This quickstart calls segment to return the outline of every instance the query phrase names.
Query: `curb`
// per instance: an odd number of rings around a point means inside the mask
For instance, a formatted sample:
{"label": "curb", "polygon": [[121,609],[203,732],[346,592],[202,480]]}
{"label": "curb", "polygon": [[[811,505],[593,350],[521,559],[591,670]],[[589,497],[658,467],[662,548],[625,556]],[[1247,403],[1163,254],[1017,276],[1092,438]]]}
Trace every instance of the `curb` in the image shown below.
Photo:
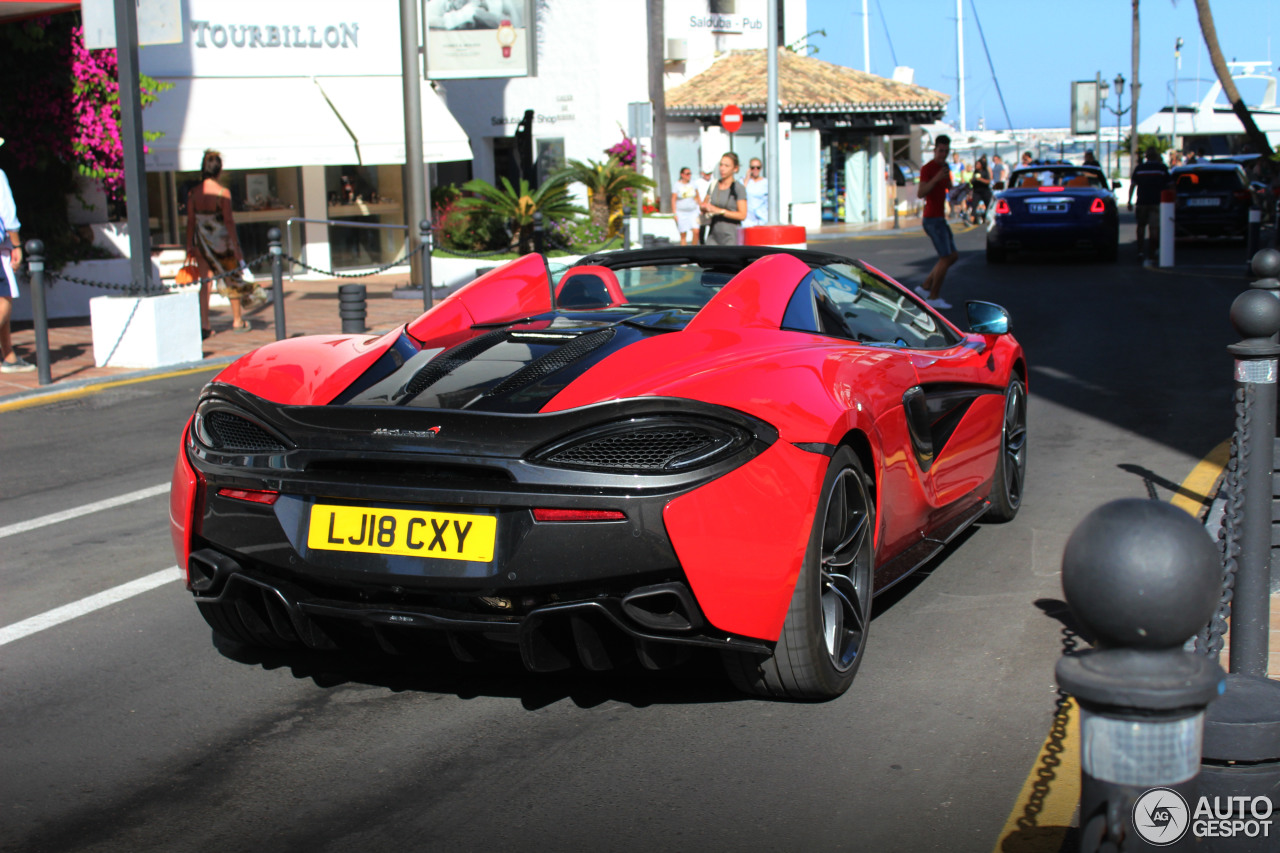
{"label": "curb", "polygon": [[132,384],[144,381],[212,370],[225,366],[240,358],[242,354],[213,357],[196,362],[190,362],[117,374],[112,376],[63,381],[56,384],[0,397],[0,413],[48,402],[81,396],[110,386]]}

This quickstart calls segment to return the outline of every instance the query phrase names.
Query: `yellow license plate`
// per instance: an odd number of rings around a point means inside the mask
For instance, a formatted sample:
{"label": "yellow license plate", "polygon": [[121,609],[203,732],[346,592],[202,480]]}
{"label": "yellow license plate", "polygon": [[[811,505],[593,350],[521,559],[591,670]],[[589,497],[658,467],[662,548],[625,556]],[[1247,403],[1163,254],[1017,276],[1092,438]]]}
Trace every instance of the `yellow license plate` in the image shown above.
{"label": "yellow license plate", "polygon": [[311,510],[307,544],[312,549],[391,555],[405,555],[489,563],[493,558],[497,521],[495,516],[316,504]]}

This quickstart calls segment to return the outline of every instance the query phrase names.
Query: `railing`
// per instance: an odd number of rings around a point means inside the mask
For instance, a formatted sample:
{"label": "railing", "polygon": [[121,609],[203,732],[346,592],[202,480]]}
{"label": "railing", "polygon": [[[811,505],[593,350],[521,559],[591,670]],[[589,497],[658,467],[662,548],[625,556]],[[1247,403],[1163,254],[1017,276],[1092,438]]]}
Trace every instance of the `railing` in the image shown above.
{"label": "railing", "polygon": [[[405,232],[402,255],[407,257],[409,253],[409,230],[407,225],[372,223],[344,220],[322,219],[313,219],[301,217],[290,217],[285,220],[285,229],[286,253],[290,258],[294,257],[292,242],[292,231],[291,227],[294,223],[315,224],[344,227],[384,230],[400,230]],[[290,264],[288,275],[291,281],[294,277],[293,264]]]}

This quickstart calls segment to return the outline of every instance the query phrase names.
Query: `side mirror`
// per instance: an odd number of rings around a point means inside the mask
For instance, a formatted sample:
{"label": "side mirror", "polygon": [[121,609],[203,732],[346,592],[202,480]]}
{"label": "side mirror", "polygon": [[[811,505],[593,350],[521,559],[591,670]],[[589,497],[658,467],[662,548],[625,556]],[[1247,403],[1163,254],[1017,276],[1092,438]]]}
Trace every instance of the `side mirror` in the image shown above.
{"label": "side mirror", "polygon": [[1011,329],[1010,317],[1007,311],[1002,307],[993,303],[981,301],[968,301],[966,305],[966,314],[969,327],[972,332],[980,334],[1008,334]]}

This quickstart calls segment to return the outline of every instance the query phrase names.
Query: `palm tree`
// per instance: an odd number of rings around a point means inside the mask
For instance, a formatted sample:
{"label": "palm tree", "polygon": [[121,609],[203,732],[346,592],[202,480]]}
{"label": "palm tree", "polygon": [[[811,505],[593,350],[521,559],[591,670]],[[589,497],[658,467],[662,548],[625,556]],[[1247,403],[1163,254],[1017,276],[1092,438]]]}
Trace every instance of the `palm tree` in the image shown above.
{"label": "palm tree", "polygon": [[459,200],[457,207],[463,210],[479,210],[493,213],[505,219],[513,232],[512,246],[523,255],[533,251],[534,214],[541,213],[545,221],[560,219],[587,212],[574,204],[567,186],[569,182],[565,176],[553,176],[536,189],[532,189],[526,179],[520,179],[516,188],[505,176],[501,178],[501,188],[479,179],[474,179],[462,185],[462,189],[475,195]]}
{"label": "palm tree", "polygon": [[1247,137],[1255,150],[1270,158],[1273,152],[1265,134],[1258,128],[1249,110],[1243,101],[1233,80],[1219,45],[1209,0],[1195,0],[1201,30],[1214,70],[1233,109],[1243,126]]}
{"label": "palm tree", "polygon": [[653,180],[624,165],[614,156],[605,162],[569,160],[566,166],[556,174],[555,178],[584,184],[588,191],[592,225],[599,227],[608,227],[608,236],[612,237],[618,232],[617,224],[610,215],[615,204],[620,204],[624,192],[652,188],[655,184]]}

